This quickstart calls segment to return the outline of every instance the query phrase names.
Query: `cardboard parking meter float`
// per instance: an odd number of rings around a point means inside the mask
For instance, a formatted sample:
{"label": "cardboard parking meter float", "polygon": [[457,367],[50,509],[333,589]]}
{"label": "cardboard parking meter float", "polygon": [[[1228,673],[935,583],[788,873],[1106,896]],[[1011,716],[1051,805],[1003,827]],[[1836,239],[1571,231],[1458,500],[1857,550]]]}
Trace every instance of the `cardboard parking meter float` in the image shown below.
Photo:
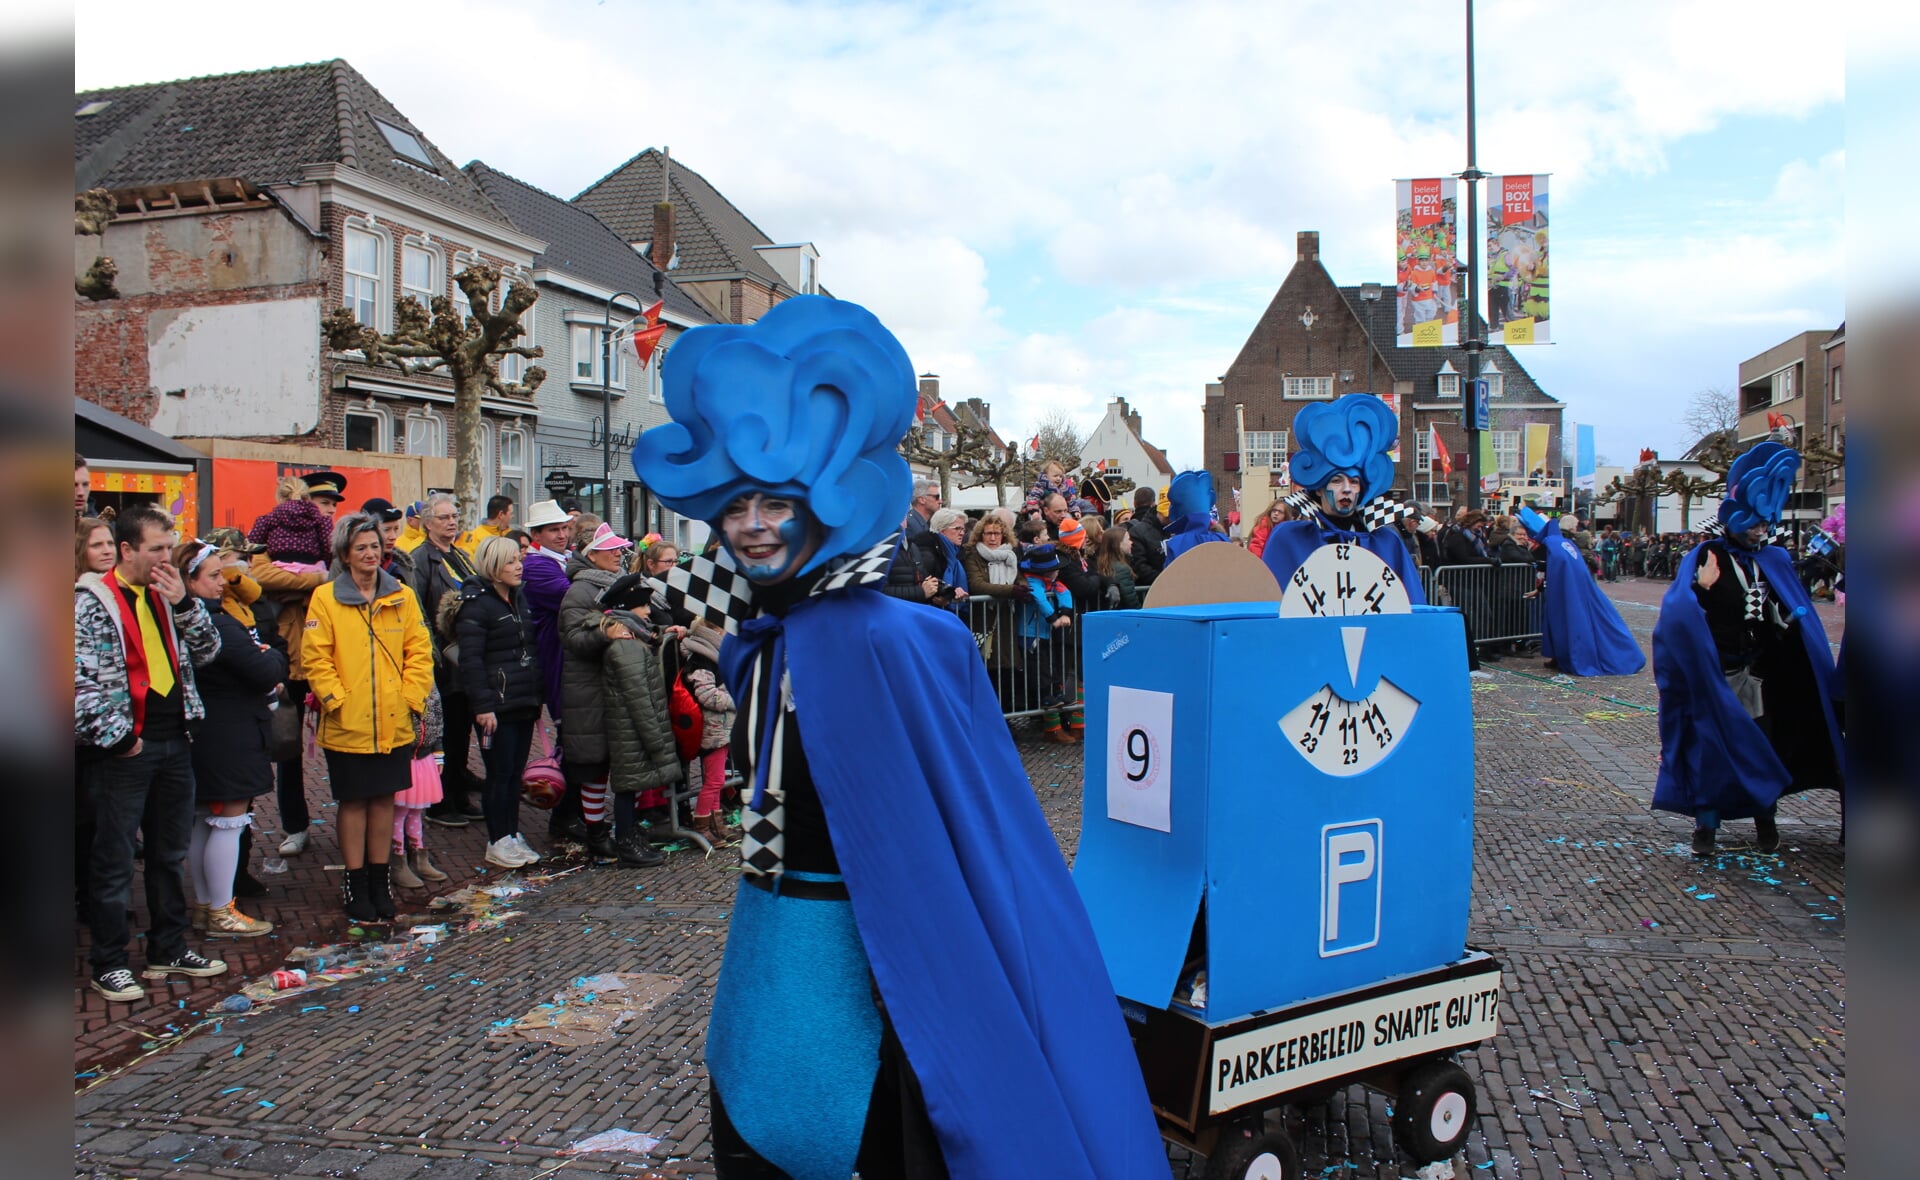
{"label": "cardboard parking meter float", "polygon": [[1088,752],[1083,826],[1074,871],[1118,994],[1150,1008],[1184,1007],[1211,1025],[1441,967],[1464,956],[1472,866],[1472,728],[1463,630],[1455,611],[1413,607],[1392,569],[1361,547],[1328,545],[1303,564],[1283,595],[1264,569],[1266,601],[1194,602],[1197,586],[1248,586],[1234,566],[1258,562],[1234,546],[1203,546],[1170,567],[1146,610],[1097,612],[1083,619]]}

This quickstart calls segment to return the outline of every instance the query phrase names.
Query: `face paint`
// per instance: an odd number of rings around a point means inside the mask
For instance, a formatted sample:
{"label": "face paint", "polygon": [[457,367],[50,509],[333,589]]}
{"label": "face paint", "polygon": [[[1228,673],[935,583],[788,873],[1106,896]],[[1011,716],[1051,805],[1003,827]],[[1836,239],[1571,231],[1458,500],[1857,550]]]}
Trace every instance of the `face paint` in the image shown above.
{"label": "face paint", "polygon": [[1330,477],[1325,487],[1325,494],[1328,508],[1333,514],[1343,516],[1350,515],[1358,505],[1362,485],[1358,479],[1343,473],[1339,473]]}
{"label": "face paint", "polygon": [[719,525],[730,553],[750,581],[766,584],[781,582],[792,576],[811,556],[818,544],[812,517],[804,503],[796,499],[755,493],[740,497],[727,506]]}

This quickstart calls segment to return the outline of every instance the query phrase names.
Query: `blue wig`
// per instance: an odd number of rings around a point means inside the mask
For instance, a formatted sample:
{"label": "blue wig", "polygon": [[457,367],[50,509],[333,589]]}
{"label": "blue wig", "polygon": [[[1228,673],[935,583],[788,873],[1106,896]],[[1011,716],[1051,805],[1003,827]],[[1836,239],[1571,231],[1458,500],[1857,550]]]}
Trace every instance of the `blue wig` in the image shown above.
{"label": "blue wig", "polygon": [[868,311],[852,303],[819,296],[795,296],[775,306],[755,324],[700,326],[682,335],[663,363],[665,402],[672,421],[644,432],[633,447],[634,471],[661,502],[680,514],[717,525],[727,505],[746,493],[777,495],[803,500],[824,529],[823,544],[800,573],[808,572],[835,557],[868,549],[897,529],[910,500],[910,468],[895,448],[911,424],[918,391],[913,369],[899,341]]}
{"label": "blue wig", "polygon": [[1313,491],[1322,490],[1334,474],[1345,474],[1358,479],[1362,486],[1359,503],[1365,504],[1391,488],[1395,468],[1389,454],[1398,442],[1398,423],[1394,414],[1381,399],[1369,393],[1350,393],[1330,402],[1312,404],[1299,411],[1294,420],[1294,434],[1301,447],[1290,458],[1291,482]]}
{"label": "blue wig", "polygon": [[1802,462],[1798,452],[1778,442],[1765,441],[1748,450],[1732,463],[1725,478],[1727,494],[1719,509],[1719,519],[1730,533],[1740,533],[1759,525],[1778,524]]}
{"label": "blue wig", "polygon": [[1177,519],[1192,515],[1208,515],[1213,509],[1217,500],[1212,475],[1204,470],[1194,470],[1180,473],[1172,479],[1168,492],[1170,518]]}

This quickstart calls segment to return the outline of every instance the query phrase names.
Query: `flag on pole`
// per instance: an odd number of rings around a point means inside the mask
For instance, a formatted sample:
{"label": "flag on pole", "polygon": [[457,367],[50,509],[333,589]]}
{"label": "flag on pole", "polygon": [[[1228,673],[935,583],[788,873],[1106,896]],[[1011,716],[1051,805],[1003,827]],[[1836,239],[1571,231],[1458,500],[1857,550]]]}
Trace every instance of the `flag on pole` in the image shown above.
{"label": "flag on pole", "polygon": [[664,301],[660,300],[643,310],[644,327],[636,323],[630,338],[632,349],[642,366],[647,366],[666,328],[660,321]]}
{"label": "flag on pole", "polygon": [[1451,455],[1439,436],[1436,424],[1430,424],[1430,452],[1432,461],[1438,465],[1444,476],[1450,476],[1453,472],[1453,463]]}

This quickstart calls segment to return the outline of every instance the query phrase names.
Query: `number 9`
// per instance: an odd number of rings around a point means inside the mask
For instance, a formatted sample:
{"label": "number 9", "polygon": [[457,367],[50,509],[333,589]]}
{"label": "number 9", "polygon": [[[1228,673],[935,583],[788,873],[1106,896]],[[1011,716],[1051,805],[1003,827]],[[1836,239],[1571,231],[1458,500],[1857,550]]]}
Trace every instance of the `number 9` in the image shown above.
{"label": "number 9", "polygon": [[1131,771],[1127,772],[1126,777],[1130,782],[1142,782],[1151,771],[1151,741],[1145,731],[1139,728],[1133,728],[1127,734],[1125,740],[1125,751],[1128,761],[1137,765],[1137,772]]}

